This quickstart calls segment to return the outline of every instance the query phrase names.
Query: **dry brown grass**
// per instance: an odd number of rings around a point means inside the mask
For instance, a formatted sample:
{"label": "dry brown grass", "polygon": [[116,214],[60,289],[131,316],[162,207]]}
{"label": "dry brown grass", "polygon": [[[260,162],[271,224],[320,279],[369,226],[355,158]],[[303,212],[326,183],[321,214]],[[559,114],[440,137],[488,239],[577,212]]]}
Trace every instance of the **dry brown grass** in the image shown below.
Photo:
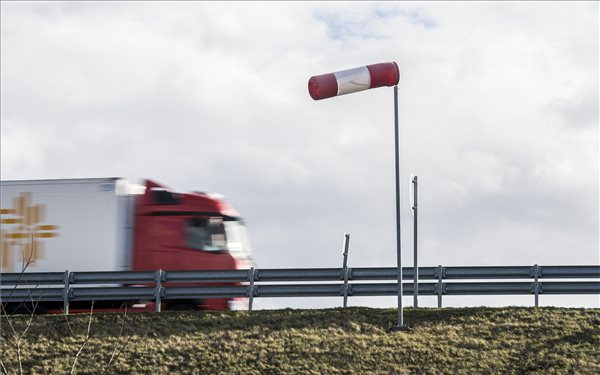
{"label": "dry brown grass", "polygon": [[[89,341],[79,357],[76,374],[99,374],[104,369],[116,347],[123,346],[127,337],[132,337],[106,373],[120,374],[454,374],[600,374],[600,309],[528,308],[477,308],[405,309],[405,321],[414,329],[409,332],[392,332],[389,328],[395,325],[396,311],[391,309],[349,308],[320,310],[286,310],[243,312],[166,312],[159,314],[128,314],[124,331],[120,333],[123,314],[96,313],[93,317]],[[25,338],[27,343],[22,353],[24,374],[68,374],[74,356],[86,337],[87,315],[69,316],[74,336],[63,316],[36,316]],[[17,373],[16,355],[3,339],[1,355],[9,373]],[[16,326],[27,323],[28,316],[12,316],[13,322]]]}

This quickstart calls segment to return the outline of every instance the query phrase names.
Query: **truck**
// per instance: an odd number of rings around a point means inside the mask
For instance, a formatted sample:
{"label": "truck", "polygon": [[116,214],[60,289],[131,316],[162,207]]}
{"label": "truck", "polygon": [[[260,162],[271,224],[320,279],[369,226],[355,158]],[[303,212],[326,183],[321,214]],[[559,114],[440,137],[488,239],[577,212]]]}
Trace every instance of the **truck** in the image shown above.
{"label": "truck", "polygon": [[[252,266],[251,250],[244,219],[221,195],[201,192],[177,192],[166,186],[149,179],[140,184],[134,184],[122,178],[86,178],[73,179],[0,181],[0,264],[2,273],[29,272],[106,271],[205,270],[225,270],[246,269]],[[198,308],[210,310],[226,310],[245,303],[237,299],[213,298],[200,301],[170,301],[163,308]],[[135,306],[148,306],[138,301]]]}

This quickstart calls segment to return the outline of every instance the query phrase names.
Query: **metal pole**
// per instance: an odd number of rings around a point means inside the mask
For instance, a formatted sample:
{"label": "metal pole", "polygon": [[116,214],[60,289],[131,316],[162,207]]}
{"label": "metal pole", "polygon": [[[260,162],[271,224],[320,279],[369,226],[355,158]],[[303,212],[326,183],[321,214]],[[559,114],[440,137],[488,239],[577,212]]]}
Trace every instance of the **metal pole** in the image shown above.
{"label": "metal pole", "polygon": [[250,271],[250,285],[248,289],[249,297],[249,302],[248,307],[249,311],[252,311],[253,305],[255,282],[255,274],[256,270],[253,266]]}
{"label": "metal pole", "polygon": [[162,285],[162,281],[163,273],[162,269],[159,269],[155,271],[155,304],[155,312],[160,313],[161,311],[162,299],[161,301]]}
{"label": "metal pole", "polygon": [[438,308],[442,308],[442,298],[443,290],[442,286],[443,286],[442,282],[443,276],[443,269],[441,265],[438,265],[437,270],[438,283],[437,286],[437,300]]}
{"label": "metal pole", "polygon": [[413,235],[414,255],[414,279],[413,296],[414,308],[418,307],[418,266],[417,251],[418,247],[417,242],[418,237],[417,236],[417,225],[418,221],[417,216],[417,176],[413,176],[413,197],[414,201],[413,210],[413,217],[414,223],[413,227],[414,231]]}
{"label": "metal pole", "polygon": [[343,264],[343,268],[344,286],[344,290],[343,307],[345,308],[347,307],[348,289],[348,282],[349,274],[347,266],[348,252],[350,236],[350,234],[346,233],[344,233],[344,241]]}
{"label": "metal pole", "polygon": [[69,315],[69,301],[70,279],[70,274],[68,270],[66,270],[63,275],[64,288],[63,291],[63,314],[65,315]]}
{"label": "metal pole", "polygon": [[403,319],[403,310],[402,299],[403,291],[402,280],[403,278],[402,273],[401,250],[401,233],[400,210],[400,198],[399,153],[399,141],[398,118],[398,87],[394,85],[394,114],[395,136],[395,176],[396,198],[396,237],[397,259],[398,285],[398,324],[396,329],[401,330],[406,329]]}
{"label": "metal pole", "polygon": [[539,267],[536,263],[533,268],[534,278],[534,285],[535,303],[535,307],[539,307],[539,279],[538,281],[539,275]]}

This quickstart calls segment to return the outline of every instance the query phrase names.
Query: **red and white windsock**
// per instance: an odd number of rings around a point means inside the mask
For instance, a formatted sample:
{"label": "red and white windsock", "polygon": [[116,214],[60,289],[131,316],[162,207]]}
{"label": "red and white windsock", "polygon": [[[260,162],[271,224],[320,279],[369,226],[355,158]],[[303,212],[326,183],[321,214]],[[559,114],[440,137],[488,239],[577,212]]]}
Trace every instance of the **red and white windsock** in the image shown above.
{"label": "red and white windsock", "polygon": [[310,77],[308,84],[308,89],[311,96],[314,100],[318,100],[351,93],[384,86],[394,86],[398,84],[400,75],[398,65],[394,62],[388,62],[384,63],[374,64],[352,69]]}

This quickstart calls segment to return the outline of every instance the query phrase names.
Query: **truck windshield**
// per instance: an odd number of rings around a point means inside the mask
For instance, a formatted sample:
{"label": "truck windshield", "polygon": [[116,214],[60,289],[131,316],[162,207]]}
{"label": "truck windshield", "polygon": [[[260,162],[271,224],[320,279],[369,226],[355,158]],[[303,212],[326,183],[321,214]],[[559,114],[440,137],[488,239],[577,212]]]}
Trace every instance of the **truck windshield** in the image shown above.
{"label": "truck windshield", "polygon": [[224,225],[226,236],[227,246],[230,252],[234,257],[242,259],[247,259],[251,257],[251,249],[248,234],[245,226],[241,220],[235,220],[231,221],[225,221]]}
{"label": "truck windshield", "polygon": [[222,217],[212,217],[210,218],[193,218],[188,221],[186,228],[186,241],[187,245],[194,249],[206,251],[222,251],[226,249],[225,234]]}
{"label": "truck windshield", "polygon": [[186,228],[186,242],[188,246],[194,249],[205,251],[224,251],[228,250],[234,257],[241,259],[247,259],[251,257],[251,249],[246,228],[241,220],[231,218],[213,217],[208,218],[193,218],[188,220]]}

